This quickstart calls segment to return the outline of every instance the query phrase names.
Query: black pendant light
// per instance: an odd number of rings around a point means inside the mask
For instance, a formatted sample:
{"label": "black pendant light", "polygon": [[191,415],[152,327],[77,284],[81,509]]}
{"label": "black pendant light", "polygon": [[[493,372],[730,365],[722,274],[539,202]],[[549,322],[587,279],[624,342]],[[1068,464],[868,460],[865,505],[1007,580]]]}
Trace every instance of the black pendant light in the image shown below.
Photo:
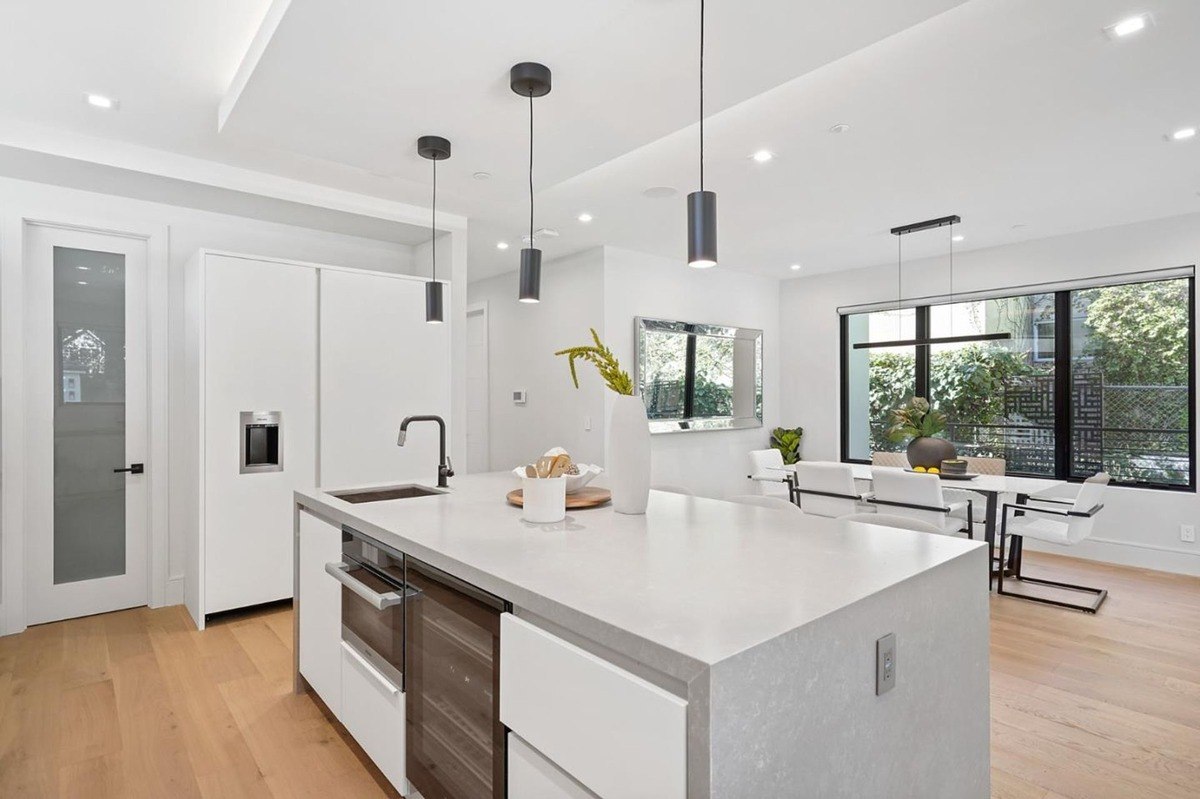
{"label": "black pendant light", "polygon": [[529,163],[530,218],[529,246],[521,250],[521,259],[519,289],[519,301],[527,303],[536,303],[540,301],[540,281],[542,252],[534,246],[534,195],[533,172],[534,144],[534,98],[544,96],[551,91],[551,71],[547,66],[533,62],[522,62],[510,68],[510,86],[513,92],[529,99],[530,140]]}
{"label": "black pendant light", "polygon": [[705,5],[704,0],[700,0],[699,95],[700,122],[699,127],[699,168],[700,190],[689,194],[687,198],[688,233],[688,265],[694,268],[708,268],[717,266],[716,193],[704,190],[704,35]]}
{"label": "black pendant light", "polygon": [[431,280],[426,283],[426,322],[438,325],[444,321],[443,300],[443,284],[436,279],[436,205],[437,183],[437,161],[449,159],[451,152],[451,142],[440,136],[427,135],[419,138],[417,144],[418,155],[433,162],[433,186],[431,210],[431,250],[432,271]]}
{"label": "black pendant light", "polygon": [[[950,291],[950,304],[954,304],[953,271],[953,226],[961,222],[961,218],[957,214],[939,218],[892,228],[890,232],[898,238],[897,276],[898,280],[897,311],[901,310],[902,294],[900,281],[902,276],[902,237],[907,234],[944,227],[950,227],[950,263],[949,267]],[[873,342],[861,342],[853,345],[852,349],[865,349],[910,346],[917,346],[1002,340],[1009,340],[1013,335],[1009,332],[998,332],[955,336],[931,337],[927,335],[909,339]]]}

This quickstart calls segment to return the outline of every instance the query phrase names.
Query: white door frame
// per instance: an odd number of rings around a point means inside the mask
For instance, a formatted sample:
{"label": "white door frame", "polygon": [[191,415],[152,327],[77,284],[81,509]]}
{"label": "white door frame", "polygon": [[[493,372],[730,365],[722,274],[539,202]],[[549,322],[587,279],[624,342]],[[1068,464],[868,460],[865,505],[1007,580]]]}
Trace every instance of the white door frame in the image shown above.
{"label": "white door frame", "polygon": [[[485,471],[491,471],[490,455],[491,451],[490,383],[490,329],[488,301],[466,305],[464,320],[474,316],[482,316],[487,334],[487,344],[488,354],[485,363],[484,383],[485,387],[485,448],[487,464]],[[464,471],[469,473],[470,454],[468,450],[466,458],[463,462],[465,467]],[[465,382],[469,382],[471,376],[468,372]],[[465,428],[469,410],[464,418],[464,426]],[[463,327],[469,327],[469,321]],[[470,346],[468,341],[466,347]]]}
{"label": "white door frame", "polygon": [[145,240],[147,251],[147,442],[148,517],[147,594],[151,608],[164,605],[168,600],[168,454],[167,441],[168,379],[169,227],[165,225],[91,218],[66,221],[59,218],[60,210],[44,208],[18,215],[0,217],[0,368],[4,377],[0,387],[0,437],[4,445],[0,463],[0,587],[3,599],[0,605],[0,635],[20,632],[26,628],[25,535],[26,390],[25,383],[26,268],[25,249],[28,228],[35,226]]}

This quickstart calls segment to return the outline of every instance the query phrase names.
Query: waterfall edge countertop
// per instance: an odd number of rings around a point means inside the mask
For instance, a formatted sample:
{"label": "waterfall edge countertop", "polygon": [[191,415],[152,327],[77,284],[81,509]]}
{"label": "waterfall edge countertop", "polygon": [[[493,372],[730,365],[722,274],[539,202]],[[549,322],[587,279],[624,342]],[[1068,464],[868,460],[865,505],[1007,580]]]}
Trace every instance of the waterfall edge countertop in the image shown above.
{"label": "waterfall edge countertop", "polygon": [[[353,505],[321,489],[295,491],[296,504],[354,529],[510,601],[513,605],[578,633],[665,674],[687,681],[711,666],[799,628],[940,565],[967,556],[978,557],[982,542],[815,517],[786,511],[653,490],[646,515],[618,515],[610,507],[568,512],[566,521],[550,526],[522,522],[520,509],[505,503],[505,493],[516,486],[512,474],[504,472],[456,477],[445,494]],[[985,591],[984,566],[980,566],[979,591]]]}

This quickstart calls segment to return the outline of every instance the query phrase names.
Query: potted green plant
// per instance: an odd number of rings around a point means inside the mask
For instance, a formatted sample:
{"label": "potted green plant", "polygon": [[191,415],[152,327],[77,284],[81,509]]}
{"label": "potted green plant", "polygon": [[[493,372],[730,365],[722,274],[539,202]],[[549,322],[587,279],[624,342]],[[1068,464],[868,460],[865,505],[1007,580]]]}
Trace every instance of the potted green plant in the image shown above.
{"label": "potted green plant", "polygon": [[931,406],[926,398],[914,397],[892,411],[892,423],[886,434],[889,440],[898,443],[908,440],[907,459],[914,469],[940,468],[942,461],[954,459],[956,454],[953,444],[944,438],[936,437],[946,429],[946,415]]}
{"label": "potted green plant", "polygon": [[770,441],[770,446],[780,451],[785,465],[792,465],[800,460],[799,448],[803,434],[803,428],[789,428],[777,427],[771,432]]}
{"label": "potted green plant", "polygon": [[591,329],[593,344],[559,350],[555,355],[568,357],[571,377],[577,389],[579,385],[576,361],[581,360],[593,364],[608,387],[616,396],[611,406],[608,422],[608,468],[614,511],[632,515],[645,513],[648,501],[651,459],[650,435],[646,411],[642,398],[634,394],[634,384],[628,373],[622,369],[616,357],[608,347],[603,344],[595,330]]}

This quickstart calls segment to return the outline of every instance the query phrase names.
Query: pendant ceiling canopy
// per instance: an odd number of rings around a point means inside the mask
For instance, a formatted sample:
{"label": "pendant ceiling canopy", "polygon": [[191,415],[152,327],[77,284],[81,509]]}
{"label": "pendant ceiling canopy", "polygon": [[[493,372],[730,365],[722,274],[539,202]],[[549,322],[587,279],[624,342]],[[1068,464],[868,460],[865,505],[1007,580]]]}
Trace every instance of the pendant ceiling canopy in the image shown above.
{"label": "pendant ceiling canopy", "polygon": [[449,159],[451,154],[451,144],[449,140],[439,136],[428,135],[418,138],[417,151],[420,156],[432,161],[433,175],[433,184],[431,210],[431,259],[432,263],[431,280],[426,283],[426,322],[433,324],[441,324],[444,320],[443,284],[436,279],[436,246],[437,236],[436,223],[437,161]]}
{"label": "pendant ceiling canopy", "polygon": [[533,62],[521,62],[510,68],[510,86],[513,92],[529,99],[529,183],[530,219],[529,246],[521,250],[519,289],[519,301],[526,303],[536,303],[540,301],[541,250],[536,248],[534,236],[534,188],[533,175],[534,153],[534,98],[547,95],[551,89],[551,71],[547,66]]}
{"label": "pendant ceiling canopy", "polygon": [[[949,302],[953,305],[954,293],[953,280],[954,276],[953,255],[953,226],[961,222],[961,218],[957,214],[891,228],[890,232],[898,238],[897,278],[898,282],[897,297],[897,312],[901,309],[902,296],[901,287],[902,252],[901,245],[902,237],[909,234],[944,227],[950,227],[950,285]],[[853,345],[853,349],[865,349],[962,343],[1004,340],[1010,340],[1013,335],[1009,332],[990,333],[931,337],[927,335],[906,339],[872,342],[860,342]]]}

